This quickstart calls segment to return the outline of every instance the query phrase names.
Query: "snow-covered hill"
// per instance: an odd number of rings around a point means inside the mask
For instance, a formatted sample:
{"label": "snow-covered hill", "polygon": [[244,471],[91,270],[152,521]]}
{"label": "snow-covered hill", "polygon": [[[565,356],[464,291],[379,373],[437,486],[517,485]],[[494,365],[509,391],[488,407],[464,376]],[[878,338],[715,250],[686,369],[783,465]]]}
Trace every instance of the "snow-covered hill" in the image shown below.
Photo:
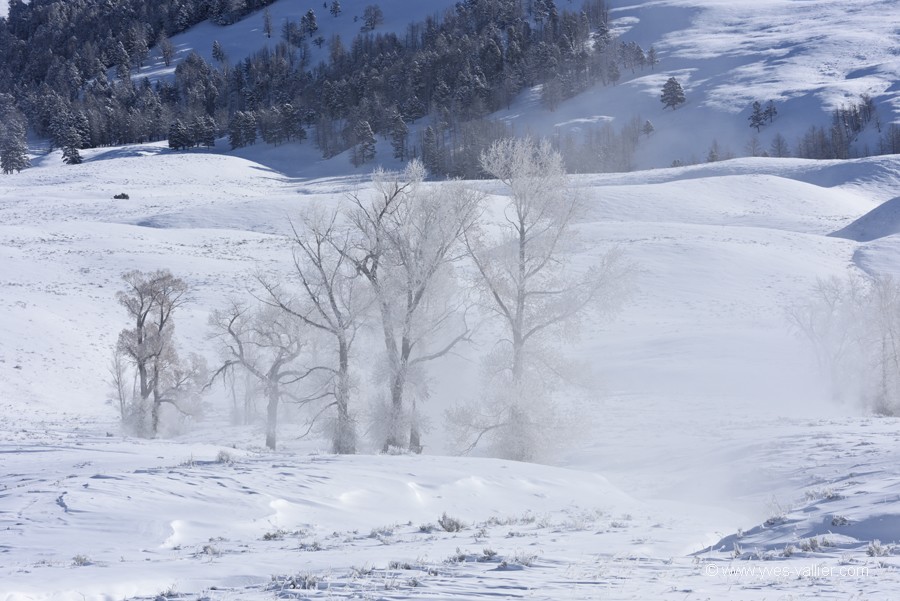
{"label": "snow-covered hill", "polygon": [[[888,269],[899,248],[895,234],[863,242],[828,235],[889,206],[900,181],[900,158],[884,157],[844,162],[749,159],[685,168],[573,178],[589,207],[577,230],[597,246],[577,258],[589,264],[598,250],[619,243],[639,267],[636,295],[614,322],[587,320],[571,355],[591,367],[584,436],[556,460],[560,468],[437,456],[448,451],[441,429],[442,411],[477,384],[479,346],[437,371],[427,411],[432,425],[425,458],[308,456],[321,443],[291,440],[288,420],[279,453],[262,452],[260,431],[226,426],[226,400],[214,393],[207,417],[171,441],[142,441],[120,436],[114,408],[106,404],[109,352],[125,318],[114,297],[123,270],[169,268],[193,286],[192,301],[178,316],[178,335],[189,348],[211,355],[206,318],[231,295],[244,295],[250,274],[289,268],[288,219],[310,204],[332,205],[368,184],[357,175],[298,179],[251,160],[272,157],[262,146],[244,151],[244,158],[205,152],[175,153],[157,145],[87,151],[85,164],[70,168],[52,153],[21,174],[0,181],[0,532],[0,599],[100,598],[185,593],[219,599],[365,597],[474,599],[494,595],[563,599],[628,598],[769,598],[772,594],[882,597],[897,585],[892,556],[869,558],[869,543],[900,541],[885,501],[893,499],[895,420],[860,417],[859,407],[835,405],[805,346],[787,330],[784,309],[806,298],[817,277]],[[726,572],[740,528],[747,534],[738,554],[754,570],[776,564],[797,574],[809,566],[866,567],[866,576],[784,578],[767,571],[744,575]],[[461,532],[446,532],[434,525],[444,512],[467,523]],[[375,387],[363,382],[357,402],[364,407]],[[495,195],[505,193],[493,182],[468,182]],[[837,514],[847,519],[841,530],[828,525]],[[898,230],[882,220],[885,235]]]}

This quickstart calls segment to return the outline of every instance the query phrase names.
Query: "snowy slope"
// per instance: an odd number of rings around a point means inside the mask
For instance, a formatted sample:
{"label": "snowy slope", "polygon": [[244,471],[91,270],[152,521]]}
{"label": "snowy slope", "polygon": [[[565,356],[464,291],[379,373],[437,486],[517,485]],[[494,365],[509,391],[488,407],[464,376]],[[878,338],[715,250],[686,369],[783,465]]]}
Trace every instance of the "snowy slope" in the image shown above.
{"label": "snowy slope", "polygon": [[[792,151],[799,137],[812,125],[828,127],[833,109],[858,102],[860,94],[870,94],[875,99],[883,124],[900,119],[900,92],[897,88],[900,66],[894,43],[896,21],[900,16],[900,6],[890,0],[858,0],[849,5],[838,0],[809,3],[778,0],[759,2],[711,0],[669,0],[612,4],[611,16],[616,30],[625,41],[637,41],[645,50],[653,44],[662,62],[652,71],[623,72],[619,86],[596,87],[562,103],[554,113],[540,109],[537,92],[525,95],[511,109],[496,115],[520,132],[528,131],[547,136],[573,131],[576,136],[587,125],[609,121],[618,128],[636,116],[654,123],[655,133],[642,143],[637,155],[638,168],[668,166],[674,161],[703,162],[714,139],[723,151],[745,157],[747,144],[755,133],[763,150],[768,150],[776,132],[784,136]],[[776,102],[779,117],[757,134],[747,120],[753,100]],[[658,98],[664,81],[674,75],[684,87],[688,102],[676,110],[664,109]],[[858,143],[858,150],[876,151],[878,133],[871,126]]]}
{"label": "snowy slope", "polygon": [[[226,426],[227,400],[213,393],[206,417],[170,441],[143,441],[120,437],[113,408],[105,404],[108,354],[125,317],[114,299],[123,270],[168,267],[191,283],[193,300],[177,318],[182,343],[211,357],[206,317],[230,295],[243,295],[253,273],[288,269],[287,220],[308,205],[332,205],[367,184],[357,177],[297,178],[258,164],[249,148],[244,158],[205,152],[177,153],[152,145],[85,152],[85,164],[68,168],[52,153],[21,174],[0,179],[0,503],[0,599],[150,597],[167,590],[225,599],[291,597],[480,598],[496,594],[561,599],[630,598],[763,598],[772,593],[846,598],[850,590],[879,598],[898,584],[889,556],[872,563],[866,552],[875,527],[884,544],[900,540],[884,502],[894,494],[896,422],[856,417],[857,407],[833,405],[807,350],[785,327],[783,308],[806,297],[815,278],[889,267],[898,247],[890,236],[868,243],[829,236],[896,195],[900,159],[887,157],[841,162],[748,159],[695,167],[573,179],[589,207],[577,229],[589,246],[576,260],[587,265],[601,249],[620,243],[639,267],[637,292],[616,321],[588,318],[570,355],[590,366],[583,437],[555,461],[567,469],[448,457],[439,422],[444,408],[476,390],[478,346],[435,372],[426,458],[308,456],[321,442],[292,440],[290,419],[284,425],[279,453],[262,451],[260,429]],[[729,564],[737,529],[746,533],[740,557],[758,568],[758,558],[824,533],[836,511],[855,524],[831,550],[798,551],[785,566],[868,565],[879,577],[853,580],[718,577],[705,569]],[[445,512],[468,523],[461,533],[419,531]],[[359,407],[377,393],[374,383],[362,382]],[[494,182],[469,182],[495,196],[506,193]],[[315,589],[296,590],[301,575],[319,579]],[[834,489],[848,502],[838,507],[824,491]],[[758,527],[774,515],[784,528]]]}

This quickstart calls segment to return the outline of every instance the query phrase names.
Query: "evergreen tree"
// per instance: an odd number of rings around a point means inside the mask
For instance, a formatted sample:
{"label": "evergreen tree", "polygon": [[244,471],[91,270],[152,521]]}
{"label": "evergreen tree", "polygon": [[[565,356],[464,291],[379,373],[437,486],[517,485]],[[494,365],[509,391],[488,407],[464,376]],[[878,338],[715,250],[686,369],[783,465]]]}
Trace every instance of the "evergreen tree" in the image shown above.
{"label": "evergreen tree", "polygon": [[337,17],[341,14],[342,10],[341,5],[339,0],[332,0],[330,7],[330,12],[333,17]]}
{"label": "evergreen tree", "polygon": [[661,95],[661,101],[664,105],[664,108],[671,107],[674,109],[679,105],[686,101],[685,95],[682,87],[675,77],[670,77],[666,82],[663,87]]}
{"label": "evergreen tree", "polygon": [[407,151],[406,150],[408,134],[409,130],[399,111],[394,110],[391,119],[391,141],[394,157],[401,160],[405,160]]}
{"label": "evergreen tree", "polygon": [[304,36],[309,36],[318,30],[318,26],[315,12],[310,8],[301,18],[301,31]]}
{"label": "evergreen tree", "polygon": [[273,24],[271,14],[268,7],[266,7],[263,14],[263,31],[267,38],[271,38],[273,31]]}
{"label": "evergreen tree", "polygon": [[15,109],[11,109],[0,117],[0,169],[5,174],[10,174],[14,171],[17,173],[31,165],[27,155],[26,127],[24,118]]}
{"label": "evergreen tree", "polygon": [[646,54],[646,63],[651,67],[649,68],[654,69],[655,65],[659,63],[659,59],[656,51],[654,47],[651,45]]}
{"label": "evergreen tree", "polygon": [[423,134],[422,153],[423,164],[428,172],[432,174],[438,174],[444,172],[443,160],[440,143],[437,133],[433,127],[429,125]]}
{"label": "evergreen tree", "polygon": [[160,33],[157,39],[156,46],[163,61],[166,67],[170,66],[175,53],[174,46],[166,34],[164,28]]}
{"label": "evergreen tree", "polygon": [[368,120],[359,120],[354,128],[354,132],[357,142],[351,154],[351,161],[354,166],[359,166],[374,160],[376,153],[375,146],[376,140]]}
{"label": "evergreen tree", "polygon": [[237,111],[230,121],[228,129],[229,141],[232,149],[240,148],[246,146],[254,144],[257,138],[257,121],[256,117],[252,111]]}
{"label": "evergreen tree", "polygon": [[215,147],[216,129],[216,124],[215,119],[211,116],[207,115],[202,118],[202,124],[200,130],[200,134],[196,141],[197,143],[209,148]]}
{"label": "evergreen tree", "polygon": [[171,149],[178,150],[186,149],[193,145],[188,127],[180,120],[176,120],[169,126],[168,137],[168,144]]}
{"label": "evergreen tree", "polygon": [[752,105],[752,110],[751,115],[747,118],[750,122],[750,127],[755,127],[758,133],[760,130],[761,126],[765,124],[766,119],[766,115],[762,108],[760,101],[754,101]]}
{"label": "evergreen tree", "polygon": [[653,133],[655,129],[651,121],[647,120],[644,124],[642,128],[642,132],[645,136],[649,137]]}
{"label": "evergreen tree", "polygon": [[219,41],[215,40],[212,46],[212,58],[219,63],[222,64],[226,61],[226,55]]}
{"label": "evergreen tree", "polygon": [[777,110],[774,101],[769,100],[766,106],[765,111],[765,117],[769,123],[773,122],[775,117],[777,114]]}
{"label": "evergreen tree", "polygon": [[63,148],[63,161],[67,164],[72,165],[81,164],[83,160],[77,147],[68,145]]}

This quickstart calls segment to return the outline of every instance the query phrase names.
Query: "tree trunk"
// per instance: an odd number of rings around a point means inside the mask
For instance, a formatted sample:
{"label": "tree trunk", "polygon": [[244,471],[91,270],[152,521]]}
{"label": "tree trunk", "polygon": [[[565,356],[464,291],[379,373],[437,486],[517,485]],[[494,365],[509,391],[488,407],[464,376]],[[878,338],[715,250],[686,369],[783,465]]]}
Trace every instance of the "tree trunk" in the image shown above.
{"label": "tree trunk", "polygon": [[405,369],[400,365],[391,378],[391,402],[388,429],[388,433],[382,451],[387,452],[393,447],[399,447],[403,446],[402,437],[400,430],[400,425],[402,421],[403,409],[403,390],[405,383]]}
{"label": "tree trunk", "polygon": [[421,454],[423,450],[423,447],[421,443],[421,436],[415,402],[413,401],[410,418],[410,433],[408,450],[416,454]]}
{"label": "tree trunk", "polygon": [[337,454],[354,454],[356,450],[356,437],[355,428],[349,410],[349,391],[350,387],[349,376],[349,346],[345,340],[339,340],[339,367],[336,390],[337,420],[333,443],[333,452]]}
{"label": "tree trunk", "polygon": [[270,384],[268,387],[268,401],[267,412],[266,435],[266,446],[272,450],[276,449],[277,428],[278,414],[278,406],[280,394],[277,384]]}

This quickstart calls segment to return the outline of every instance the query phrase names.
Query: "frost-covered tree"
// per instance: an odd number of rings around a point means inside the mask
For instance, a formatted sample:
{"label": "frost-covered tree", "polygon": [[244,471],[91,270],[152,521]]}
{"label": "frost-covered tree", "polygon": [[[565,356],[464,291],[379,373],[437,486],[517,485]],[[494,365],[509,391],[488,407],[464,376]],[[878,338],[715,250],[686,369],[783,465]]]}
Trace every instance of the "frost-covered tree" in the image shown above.
{"label": "frost-covered tree", "polygon": [[661,101],[666,109],[670,107],[674,109],[678,106],[686,101],[686,98],[682,87],[675,77],[670,77],[663,86],[661,94]]}
{"label": "frost-covered tree", "polygon": [[156,44],[160,57],[163,61],[164,65],[167,67],[171,66],[172,59],[174,58],[175,50],[174,45],[166,34],[165,30],[163,28],[158,36]]}
{"label": "frost-covered tree", "polygon": [[406,149],[409,130],[400,112],[396,110],[392,113],[390,126],[391,142],[395,158],[402,160],[406,159]]}
{"label": "frost-covered tree", "polygon": [[332,401],[321,410],[334,409],[332,436],[332,452],[340,454],[356,453],[357,446],[356,420],[351,405],[351,351],[368,302],[350,257],[350,238],[346,229],[339,228],[338,213],[327,215],[310,211],[304,218],[299,228],[293,229],[294,249],[294,278],[297,289],[265,280],[261,281],[266,291],[265,301],[291,315],[325,338],[324,346],[333,348],[330,358],[320,362],[322,371],[328,375],[325,387]]}
{"label": "frost-covered tree", "polygon": [[329,10],[330,14],[334,17],[338,17],[342,12],[342,8],[339,0],[332,0]]}
{"label": "frost-covered tree", "polygon": [[570,185],[560,156],[547,142],[526,138],[498,141],[480,156],[483,170],[503,183],[509,191],[499,219],[483,232],[467,231],[466,244],[475,267],[485,307],[495,316],[503,334],[486,364],[488,391],[481,401],[453,409],[448,417],[461,445],[469,450],[488,437],[497,455],[518,460],[532,460],[562,440],[563,413],[556,408],[552,392],[562,363],[552,351],[589,308],[609,312],[620,304],[627,286],[629,269],[619,249],[600,254],[588,269],[574,269],[568,259],[575,240],[573,226],[581,210],[581,201]]}
{"label": "frost-covered tree", "polygon": [[180,120],[176,119],[170,126],[168,134],[168,144],[171,149],[176,150],[182,150],[193,146],[190,133],[188,127]]}
{"label": "frost-covered tree", "polygon": [[210,324],[214,331],[213,337],[218,342],[224,361],[212,379],[235,368],[243,369],[255,379],[264,391],[266,402],[266,426],[265,443],[268,448],[275,449],[277,445],[279,407],[284,398],[288,398],[302,402],[307,400],[291,392],[292,387],[310,375],[315,370],[299,366],[298,361],[306,346],[300,320],[276,307],[264,305],[255,310],[234,300],[227,309],[216,311],[210,316]]}
{"label": "frost-covered tree", "polygon": [[200,382],[205,374],[205,366],[200,358],[192,355],[187,362],[179,358],[174,339],[174,312],[187,301],[188,285],[165,269],[152,272],[128,271],[122,277],[126,288],[117,294],[118,301],[125,309],[133,325],[120,332],[116,350],[135,368],[137,397],[134,401],[141,416],[149,412],[149,424],[135,424],[140,432],[146,426],[151,437],[159,433],[162,405],[168,404],[187,416],[191,413],[190,405],[195,401]]}
{"label": "frost-covered tree", "polygon": [[314,10],[310,9],[301,17],[300,27],[302,34],[305,36],[310,36],[318,30],[317,19]]}
{"label": "frost-covered tree", "polygon": [[220,64],[224,64],[226,61],[226,55],[223,48],[221,44],[218,40],[214,40],[212,46],[212,58]]}
{"label": "frost-covered tree", "polygon": [[354,132],[357,142],[351,153],[351,161],[354,166],[359,166],[374,160],[376,153],[375,147],[376,140],[370,124],[365,120],[361,120],[356,125]]}
{"label": "frost-covered tree", "polygon": [[457,183],[446,184],[435,190],[421,190],[425,172],[421,163],[415,159],[401,172],[376,171],[373,175],[374,194],[352,196],[349,217],[353,230],[353,241],[347,255],[356,270],[369,284],[379,316],[385,351],[385,376],[388,393],[379,426],[384,449],[406,446],[415,453],[421,451],[421,434],[415,402],[427,395],[427,390],[409,399],[410,378],[415,377],[420,385],[425,384],[423,371],[427,363],[443,357],[470,335],[465,318],[465,302],[460,300],[455,285],[455,263],[462,255],[462,239],[475,222],[481,207],[482,195]]}
{"label": "frost-covered tree", "polygon": [[5,174],[17,173],[31,165],[27,153],[26,128],[26,119],[14,106],[12,96],[5,94],[0,94],[0,169]]}

